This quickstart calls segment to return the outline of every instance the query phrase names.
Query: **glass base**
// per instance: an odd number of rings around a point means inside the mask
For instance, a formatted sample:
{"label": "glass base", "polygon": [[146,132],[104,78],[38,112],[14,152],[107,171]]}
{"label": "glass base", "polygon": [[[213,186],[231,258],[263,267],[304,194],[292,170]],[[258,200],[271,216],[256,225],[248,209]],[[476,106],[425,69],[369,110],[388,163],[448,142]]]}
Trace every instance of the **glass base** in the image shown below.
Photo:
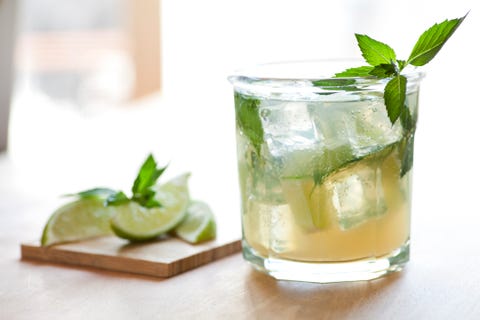
{"label": "glass base", "polygon": [[343,262],[305,262],[288,260],[271,257],[264,257],[260,255],[243,240],[243,256],[254,268],[269,275],[278,280],[285,280],[309,282],[322,283],[327,283],[370,280],[378,278],[390,273],[401,271],[409,259],[409,241],[389,254],[379,257],[368,258],[359,260]]}

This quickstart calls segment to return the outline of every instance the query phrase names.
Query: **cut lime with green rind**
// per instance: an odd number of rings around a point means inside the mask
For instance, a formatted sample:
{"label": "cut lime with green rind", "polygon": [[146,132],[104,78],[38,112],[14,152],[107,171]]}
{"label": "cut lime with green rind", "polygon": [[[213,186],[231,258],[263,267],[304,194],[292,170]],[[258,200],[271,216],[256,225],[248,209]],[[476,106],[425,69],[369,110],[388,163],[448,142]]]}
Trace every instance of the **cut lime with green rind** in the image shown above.
{"label": "cut lime with green rind", "polygon": [[75,241],[112,234],[110,226],[110,220],[115,213],[113,208],[103,207],[104,200],[99,198],[84,198],[69,203],[59,208],[52,214],[43,230],[41,241],[41,245],[44,246],[61,243]]}
{"label": "cut lime with green rind", "polygon": [[[384,158],[389,155],[392,151],[402,143],[403,140],[394,143],[382,146],[372,150],[368,153],[363,155],[353,155],[351,150],[348,146],[344,146],[334,149],[329,149],[316,153],[310,150],[296,151],[297,155],[291,158],[294,162],[289,164],[283,172],[282,180],[294,180],[308,178],[313,178],[316,185],[321,184],[326,178],[347,167],[365,159],[375,159]],[[287,169],[294,168],[296,163],[297,169]]]}
{"label": "cut lime with green rind", "polygon": [[311,177],[310,179],[288,180],[282,181],[282,188],[283,194],[289,205],[292,213],[294,214],[295,223],[307,231],[315,231],[319,229],[325,229],[330,226],[332,218],[327,213],[331,211],[327,206],[332,206],[326,197],[327,194],[324,190],[324,186],[315,187],[314,181]]}
{"label": "cut lime with green rind", "polygon": [[216,236],[216,224],[214,216],[210,208],[206,203],[199,201],[192,201],[187,209],[187,215],[180,225],[173,230],[177,236],[186,241],[194,244],[214,239]]}
{"label": "cut lime with green rind", "polygon": [[[346,158],[344,163],[337,163],[338,167],[329,166],[320,179],[315,176],[315,173],[308,176],[290,177],[282,179],[282,188],[283,194],[289,205],[297,224],[307,231],[314,231],[328,228],[337,218],[334,214],[335,210],[332,206],[331,195],[326,185],[327,181],[341,175],[343,171],[346,171],[360,163],[362,163],[367,166],[380,166],[386,159],[390,159],[392,154],[396,158],[398,157],[397,153],[393,154],[398,148],[401,142],[397,142],[386,146],[379,147],[378,149],[367,155],[355,157],[354,159]],[[399,175],[400,168],[397,165],[396,169]],[[333,157],[338,160],[340,157]],[[330,159],[328,163],[333,163]]]}
{"label": "cut lime with green rind", "polygon": [[187,173],[177,177],[162,185],[158,185],[154,187],[156,192],[155,199],[161,203],[162,207],[147,208],[142,206],[135,202],[130,202],[124,205],[114,206],[117,212],[111,221],[111,227],[115,234],[122,238],[133,241],[143,241],[150,240],[170,231],[178,225],[185,217],[187,208],[190,201],[188,187],[188,179],[191,174]]}
{"label": "cut lime with green rind", "polygon": [[339,165],[338,167],[331,170],[328,174],[323,177],[323,181],[332,175],[337,173],[350,167],[356,165],[359,161],[364,161],[376,163],[380,163],[384,161],[395,149],[399,147],[402,142],[399,141],[388,145],[381,146],[364,155],[355,157],[348,161]]}

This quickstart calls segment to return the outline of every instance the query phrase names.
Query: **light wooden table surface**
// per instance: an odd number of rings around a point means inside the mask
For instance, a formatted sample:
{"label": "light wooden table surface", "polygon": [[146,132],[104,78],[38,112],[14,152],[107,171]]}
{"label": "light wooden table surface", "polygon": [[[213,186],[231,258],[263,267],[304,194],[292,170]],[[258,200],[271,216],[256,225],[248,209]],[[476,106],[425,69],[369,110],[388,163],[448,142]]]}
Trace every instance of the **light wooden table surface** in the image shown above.
{"label": "light wooden table surface", "polygon": [[[168,118],[164,109],[153,113],[142,107],[139,112],[117,117],[109,115],[78,124],[62,125],[62,120],[51,121],[47,127],[36,106],[24,111],[28,119],[41,119],[29,122],[25,137],[18,136],[9,155],[0,155],[0,319],[299,319],[480,319],[480,212],[478,187],[480,155],[478,147],[480,108],[471,104],[475,97],[475,90],[465,90],[462,95],[449,94],[439,95],[437,89],[446,90],[444,83],[425,80],[420,104],[421,114],[416,140],[414,174],[411,261],[403,272],[376,281],[327,285],[276,281],[255,271],[237,254],[166,280],[20,260],[20,243],[38,238],[44,225],[60,194],[100,185],[126,189],[150,146],[163,163],[171,161],[171,174],[187,169],[192,171],[192,194],[208,202],[219,215],[238,231],[240,227],[233,124],[233,107],[230,95],[211,109],[189,108],[187,118],[184,100],[168,110]],[[221,121],[205,121],[207,114],[216,114]],[[154,100],[150,104],[166,106],[171,102]],[[432,74],[431,79],[442,79],[441,74]],[[79,136],[69,135],[76,130],[82,130]],[[130,123],[137,123],[134,133]],[[103,125],[108,121],[108,131]]]}
{"label": "light wooden table surface", "polygon": [[[479,213],[463,211],[454,212],[455,219],[438,219],[431,223],[423,219],[414,217],[412,260],[403,272],[370,282],[322,285],[318,284],[277,281],[255,271],[243,261],[241,255],[237,254],[166,280],[88,269],[19,260],[19,243],[39,234],[45,218],[41,212],[46,212],[50,205],[38,197],[27,193],[18,185],[11,160],[3,155],[0,159],[0,319],[288,319],[478,319],[480,315],[480,264],[478,224],[468,223],[468,216]],[[423,213],[415,212],[418,217]]]}

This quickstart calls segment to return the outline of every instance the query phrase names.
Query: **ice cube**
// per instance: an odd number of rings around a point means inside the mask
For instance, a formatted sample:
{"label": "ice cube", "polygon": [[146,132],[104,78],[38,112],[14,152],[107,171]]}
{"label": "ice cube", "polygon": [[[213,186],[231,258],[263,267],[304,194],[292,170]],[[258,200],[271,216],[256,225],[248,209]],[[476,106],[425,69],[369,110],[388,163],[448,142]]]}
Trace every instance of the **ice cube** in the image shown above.
{"label": "ice cube", "polygon": [[357,155],[361,156],[369,153],[380,146],[384,146],[395,142],[401,139],[402,131],[400,121],[398,121],[392,126],[387,114],[386,109],[382,101],[364,101],[358,102],[356,107],[350,111],[352,121],[350,122],[349,133],[351,144]]}
{"label": "ice cube", "polygon": [[274,205],[260,201],[252,197],[247,203],[245,212],[242,216],[243,222],[243,231],[246,241],[255,249],[265,256],[286,251],[292,250],[293,243],[289,241],[292,237],[292,230],[295,226],[289,211],[289,206],[286,204]]}
{"label": "ice cube", "polygon": [[386,145],[393,143],[401,138],[401,126],[399,121],[392,127],[385,108],[381,99],[373,100],[345,101],[322,102],[310,103],[309,109],[317,134],[315,135],[322,139],[326,148],[332,150],[341,148],[350,150],[351,155],[358,157],[363,156]]}
{"label": "ice cube", "polygon": [[271,206],[258,201],[253,197],[249,197],[248,201],[244,205],[244,211],[242,215],[243,231],[245,239],[250,245],[262,254],[266,255],[268,254],[270,239],[271,213]]}
{"label": "ice cube", "polygon": [[290,102],[269,100],[268,102],[263,102],[260,108],[260,115],[264,132],[264,137],[270,154],[274,157],[279,157],[284,155],[292,150],[306,149],[316,144],[316,140],[314,134],[314,129],[307,106],[306,102]]}
{"label": "ice cube", "polygon": [[368,220],[374,217],[380,216],[386,212],[387,208],[385,200],[381,177],[381,171],[379,167],[362,165],[362,167],[356,166],[353,174],[349,174],[345,172],[335,176],[332,180],[328,180],[332,191],[332,202],[335,209],[339,227],[344,231],[359,225]]}

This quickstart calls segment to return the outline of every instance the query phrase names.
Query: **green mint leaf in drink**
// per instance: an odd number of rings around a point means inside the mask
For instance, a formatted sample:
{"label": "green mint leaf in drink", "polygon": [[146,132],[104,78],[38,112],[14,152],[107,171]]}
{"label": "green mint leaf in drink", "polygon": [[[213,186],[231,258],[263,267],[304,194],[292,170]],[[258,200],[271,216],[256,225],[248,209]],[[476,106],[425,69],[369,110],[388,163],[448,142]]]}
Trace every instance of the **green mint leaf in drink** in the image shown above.
{"label": "green mint leaf in drink", "polygon": [[378,78],[387,78],[393,76],[397,73],[396,67],[395,65],[390,63],[391,64],[381,64],[374,67],[372,69],[369,73],[369,75],[374,76]]}
{"label": "green mint leaf in drink", "polygon": [[404,60],[397,60],[397,65],[399,70],[402,71],[405,67],[407,64],[408,63]]}
{"label": "green mint leaf in drink", "polygon": [[410,111],[408,107],[404,107],[406,108],[403,108],[401,113],[400,115],[400,119],[404,132],[407,134],[414,132],[415,128],[416,121],[415,120],[412,116]]}
{"label": "green mint leaf in drink", "polygon": [[410,135],[406,140],[403,146],[403,152],[401,160],[401,169],[400,176],[402,177],[412,168],[413,164],[414,141],[414,135]]}
{"label": "green mint leaf in drink", "polygon": [[355,34],[358,44],[362,53],[362,55],[365,59],[370,65],[375,66],[382,64],[389,64],[396,60],[396,55],[394,51],[391,47],[386,44],[379,41],[373,39],[366,35]]}
{"label": "green mint leaf in drink", "polygon": [[73,194],[67,194],[64,196],[71,197],[77,197],[81,199],[92,198],[102,199],[107,198],[116,192],[115,190],[107,188],[95,188],[86,190]]}
{"label": "green mint leaf in drink", "polygon": [[337,73],[336,72],[335,77],[339,78],[346,77],[365,77],[369,76],[373,68],[372,66],[362,66],[360,67],[356,67],[347,69],[342,72]]}
{"label": "green mint leaf in drink", "polygon": [[[317,87],[321,87],[323,90],[332,91],[361,91],[362,89],[354,85],[357,83],[355,79],[338,79],[334,78],[332,79],[324,79],[316,80],[312,81],[312,84]],[[335,92],[317,92],[317,94],[324,95],[332,94]]]}
{"label": "green mint leaf in drink", "polygon": [[261,118],[260,117],[258,108],[260,104],[260,100],[235,92],[234,96],[236,113],[237,125],[241,130],[242,133],[249,139],[257,153],[260,154],[260,150],[264,139],[264,135]]}
{"label": "green mint leaf in drink", "polygon": [[435,24],[422,34],[415,45],[406,63],[416,66],[422,66],[431,61],[440,50],[445,43],[451,36],[467,16],[466,16],[457,19],[447,20],[439,24]]}
{"label": "green mint leaf in drink", "polygon": [[348,85],[354,84],[355,83],[355,79],[319,79],[321,80],[316,80],[312,81],[313,86],[330,87],[342,87]]}
{"label": "green mint leaf in drink", "polygon": [[355,84],[356,83],[355,79],[320,79],[322,80],[318,80],[312,81],[312,82],[314,86],[326,87],[330,87],[334,88],[343,87]]}
{"label": "green mint leaf in drink", "polygon": [[404,109],[405,109],[406,87],[407,80],[405,76],[397,75],[388,82],[385,87],[384,92],[384,99],[387,110],[388,116],[392,124],[394,124]]}

